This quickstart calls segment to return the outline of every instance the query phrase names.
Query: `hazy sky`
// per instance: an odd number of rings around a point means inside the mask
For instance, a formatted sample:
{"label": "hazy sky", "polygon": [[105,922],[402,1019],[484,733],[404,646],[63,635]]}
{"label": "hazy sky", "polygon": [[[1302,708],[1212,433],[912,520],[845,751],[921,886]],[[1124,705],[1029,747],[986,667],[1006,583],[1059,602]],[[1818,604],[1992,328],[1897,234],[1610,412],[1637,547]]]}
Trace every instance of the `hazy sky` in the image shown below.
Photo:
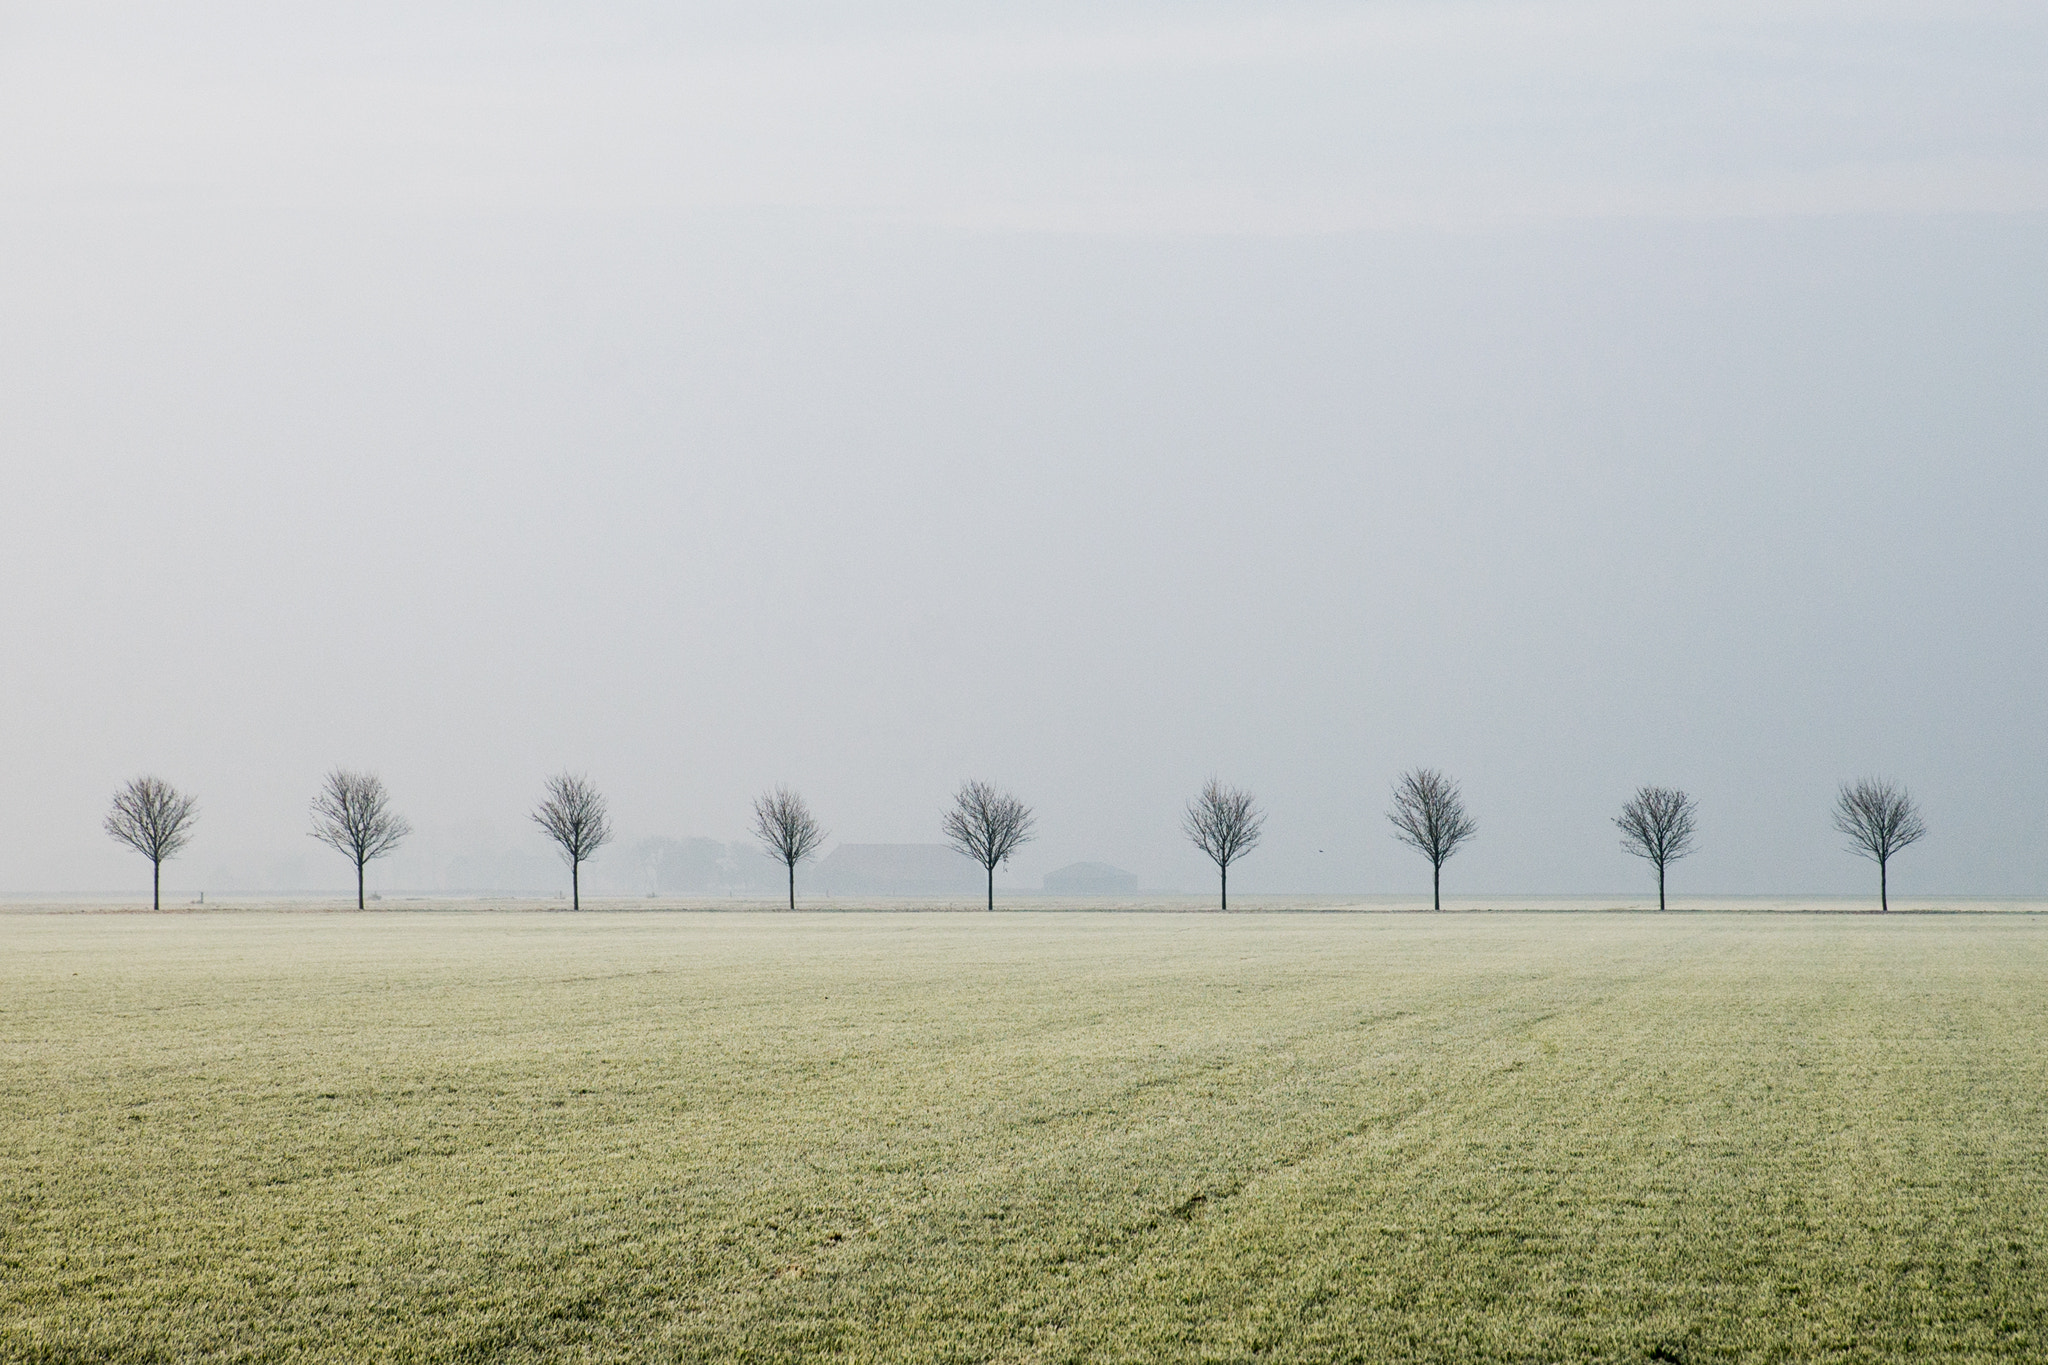
{"label": "hazy sky", "polygon": [[1268,841],[1232,878],[1247,891],[1412,891],[1428,880],[1382,819],[1394,773],[1427,762],[1462,778],[1481,833],[1446,876],[1457,890],[1562,892],[1646,886],[1607,821],[1637,783],[1681,784],[1702,800],[1703,847],[1673,884],[1716,893],[1862,890],[1874,879],[1827,827],[1836,782],[1874,772],[1909,783],[1935,831],[1894,868],[1905,894],[2048,891],[2048,547],[2048,13],[2038,3],[797,4],[14,4],[0,5],[0,575],[0,892],[138,887],[145,870],[98,829],[113,787],[154,771],[200,795],[200,838],[166,876],[173,893],[301,859],[340,886],[347,867],[305,839],[307,797],[335,763],[379,770],[431,849],[539,848],[523,817],[552,769],[588,771],[628,834],[739,836],[754,792],[790,781],[844,841],[926,841],[963,777],[1009,784],[1041,814],[1013,881],[1083,857],[1121,863],[1154,884],[1205,884],[1177,810],[1210,774],[1253,787],[1271,811]]}

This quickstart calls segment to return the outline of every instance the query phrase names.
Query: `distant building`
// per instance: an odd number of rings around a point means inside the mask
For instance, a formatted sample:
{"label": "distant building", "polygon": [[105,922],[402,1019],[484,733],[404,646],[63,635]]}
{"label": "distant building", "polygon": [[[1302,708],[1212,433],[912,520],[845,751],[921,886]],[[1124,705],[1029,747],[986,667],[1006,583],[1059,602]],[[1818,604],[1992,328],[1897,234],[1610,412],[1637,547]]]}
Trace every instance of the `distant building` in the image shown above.
{"label": "distant building", "polygon": [[828,896],[859,896],[950,897],[978,895],[984,889],[985,872],[978,864],[945,844],[841,844],[818,863],[809,880],[817,891]]}
{"label": "distant building", "polygon": [[1046,874],[1042,882],[1045,891],[1066,894],[1112,894],[1137,892],[1139,879],[1135,874],[1105,863],[1093,862],[1076,862]]}

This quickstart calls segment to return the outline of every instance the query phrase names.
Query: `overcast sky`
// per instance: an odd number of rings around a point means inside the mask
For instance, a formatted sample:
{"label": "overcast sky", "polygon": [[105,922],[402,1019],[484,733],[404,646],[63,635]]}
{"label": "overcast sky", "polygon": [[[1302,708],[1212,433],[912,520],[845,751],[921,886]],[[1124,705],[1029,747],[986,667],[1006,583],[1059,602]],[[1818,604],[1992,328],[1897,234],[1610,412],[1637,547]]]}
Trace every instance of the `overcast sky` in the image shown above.
{"label": "overcast sky", "polygon": [[1703,893],[1860,891],[1874,879],[1827,826],[1835,784],[1871,772],[1910,784],[1934,831],[1893,870],[1906,895],[2048,892],[2048,270],[2048,13],[2038,3],[668,4],[12,3],[0,7],[0,641],[0,893],[146,887],[98,824],[117,783],[153,771],[199,794],[203,821],[169,894],[302,859],[341,886],[348,868],[305,838],[307,797],[330,765],[378,770],[430,849],[539,845],[523,818],[549,771],[588,771],[628,835],[739,837],[753,793],[789,781],[843,841],[936,841],[939,808],[964,777],[1012,786],[1041,816],[1012,881],[1085,857],[1133,868],[1150,885],[1205,884],[1177,811],[1210,774],[1254,788],[1271,813],[1267,843],[1232,878],[1247,891],[1411,892],[1428,879],[1382,818],[1394,774],[1427,763],[1460,777],[1481,830],[1446,887],[1508,893],[1642,888],[1608,821],[1638,783],[1682,785],[1701,799],[1702,848],[1673,881]]}

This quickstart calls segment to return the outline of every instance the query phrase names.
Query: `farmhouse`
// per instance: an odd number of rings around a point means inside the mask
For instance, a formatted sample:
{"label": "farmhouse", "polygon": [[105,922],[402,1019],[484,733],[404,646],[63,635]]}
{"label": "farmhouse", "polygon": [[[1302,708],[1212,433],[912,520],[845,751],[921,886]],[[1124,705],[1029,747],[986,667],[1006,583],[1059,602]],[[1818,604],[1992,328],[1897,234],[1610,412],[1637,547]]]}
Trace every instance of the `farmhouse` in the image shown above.
{"label": "farmhouse", "polygon": [[976,863],[945,844],[841,844],[818,864],[813,884],[827,896],[966,896],[981,893],[985,874]]}

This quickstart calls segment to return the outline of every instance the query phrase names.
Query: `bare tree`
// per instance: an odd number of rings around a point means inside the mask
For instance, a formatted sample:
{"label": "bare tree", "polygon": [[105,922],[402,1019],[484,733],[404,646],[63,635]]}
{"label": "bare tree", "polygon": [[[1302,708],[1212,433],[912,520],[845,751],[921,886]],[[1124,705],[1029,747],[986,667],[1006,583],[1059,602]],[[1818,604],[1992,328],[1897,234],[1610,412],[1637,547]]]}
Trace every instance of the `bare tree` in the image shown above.
{"label": "bare tree", "polygon": [[786,863],[789,880],[789,909],[795,910],[794,871],[797,863],[815,853],[827,836],[799,794],[782,785],[754,801],[755,834],[768,855]]}
{"label": "bare tree", "polygon": [[178,853],[190,840],[190,829],[197,815],[196,799],[177,790],[159,778],[146,776],[131,780],[116,793],[103,826],[109,835],[139,852],[152,861],[152,910],[160,910],[160,871],[162,862]]}
{"label": "bare tree", "polygon": [[1393,786],[1394,807],[1387,813],[1399,839],[1424,854],[1433,864],[1433,907],[1440,912],[1441,865],[1467,840],[1476,833],[1476,824],[1466,813],[1457,783],[1436,769],[1417,768],[1402,775]]}
{"label": "bare tree", "polygon": [[953,809],[945,813],[943,829],[948,841],[959,851],[984,866],[988,879],[988,910],[993,911],[993,870],[1007,860],[1016,848],[1030,839],[1035,821],[1030,809],[1015,797],[983,782],[965,782],[956,794]]}
{"label": "bare tree", "polygon": [[1657,873],[1660,912],[1666,909],[1665,888],[1667,864],[1694,851],[1696,803],[1683,791],[1658,787],[1641,787],[1625,805],[1622,814],[1613,821],[1622,832],[1622,849],[1654,864]]}
{"label": "bare tree", "polygon": [[1910,794],[1902,787],[1883,779],[1864,778],[1841,786],[1834,815],[1835,828],[1850,839],[1850,851],[1877,862],[1880,869],[1881,910],[1888,913],[1888,861],[1892,855],[1924,837],[1928,830]]}
{"label": "bare tree", "polygon": [[389,796],[379,776],[338,769],[329,772],[311,804],[313,827],[310,835],[350,858],[358,876],[358,909],[365,908],[365,864],[393,852],[412,831],[408,822],[389,807]]}
{"label": "bare tree", "polygon": [[545,797],[531,817],[558,846],[572,873],[572,909],[580,910],[580,866],[613,838],[606,802],[586,777],[563,773],[547,779]]}
{"label": "bare tree", "polygon": [[1218,866],[1220,883],[1220,908],[1227,911],[1227,877],[1230,864],[1258,845],[1265,817],[1257,808],[1250,792],[1225,785],[1212,777],[1184,813],[1183,828],[1192,843]]}

